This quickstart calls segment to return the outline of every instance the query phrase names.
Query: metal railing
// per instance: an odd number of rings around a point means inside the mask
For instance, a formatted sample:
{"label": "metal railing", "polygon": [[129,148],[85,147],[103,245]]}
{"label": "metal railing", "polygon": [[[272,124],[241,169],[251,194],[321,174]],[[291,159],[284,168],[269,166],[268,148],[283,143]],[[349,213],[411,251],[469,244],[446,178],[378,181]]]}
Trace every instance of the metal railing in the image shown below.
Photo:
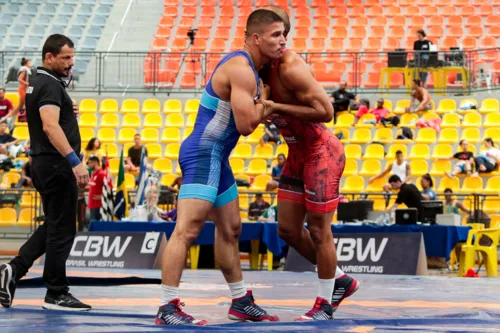
{"label": "metal railing", "polygon": [[[500,88],[500,48],[491,48],[461,51],[441,51],[428,53],[411,51],[379,52],[328,52],[300,53],[312,67],[318,80],[328,89],[334,87],[341,81],[347,81],[351,89],[359,93],[410,92],[412,79],[427,76],[427,87],[432,93],[449,94],[463,94],[468,95],[475,92]],[[144,93],[153,94],[188,93],[192,94],[200,91],[208,80],[216,65],[225,53],[177,53],[153,52],[77,52],[75,58],[75,73],[78,81],[75,85],[75,91],[98,93]],[[0,53],[0,74],[6,79],[9,68],[23,57],[32,58],[34,65],[39,65],[41,56],[39,51],[13,52],[5,51]]]}

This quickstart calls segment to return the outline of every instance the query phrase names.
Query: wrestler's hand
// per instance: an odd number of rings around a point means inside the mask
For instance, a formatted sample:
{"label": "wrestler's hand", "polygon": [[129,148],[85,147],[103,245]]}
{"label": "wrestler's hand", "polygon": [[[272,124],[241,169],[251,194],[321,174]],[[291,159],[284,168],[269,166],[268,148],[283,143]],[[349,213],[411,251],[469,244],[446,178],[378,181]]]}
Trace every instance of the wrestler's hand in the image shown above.
{"label": "wrestler's hand", "polygon": [[83,163],[81,163],[73,167],[73,172],[75,176],[77,183],[78,187],[84,189],[87,185],[89,181],[89,176],[88,172]]}
{"label": "wrestler's hand", "polygon": [[274,111],[274,107],[275,103],[273,101],[269,100],[262,100],[262,99],[258,101],[264,106],[263,114],[262,115],[262,119],[265,119],[272,115]]}

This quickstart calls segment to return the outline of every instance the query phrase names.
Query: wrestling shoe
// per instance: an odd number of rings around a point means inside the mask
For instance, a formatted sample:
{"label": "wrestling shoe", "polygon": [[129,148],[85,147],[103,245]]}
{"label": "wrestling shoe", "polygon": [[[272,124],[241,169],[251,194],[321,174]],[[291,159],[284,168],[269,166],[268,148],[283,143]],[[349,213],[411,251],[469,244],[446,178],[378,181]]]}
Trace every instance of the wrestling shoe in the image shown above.
{"label": "wrestling shoe", "polygon": [[355,279],[346,274],[342,276],[335,280],[335,285],[331,303],[333,308],[333,313],[337,310],[343,300],[353,294],[359,289],[360,283]]}
{"label": "wrestling shoe", "polygon": [[54,297],[47,295],[45,297],[45,301],[42,307],[47,310],[72,311],[87,311],[91,310],[91,306],[86,304],[85,304],[76,298],[70,293],[66,293],[58,296],[59,297]]}
{"label": "wrestling shoe", "polygon": [[237,299],[233,299],[232,304],[229,310],[228,317],[229,319],[239,321],[250,321],[254,322],[267,321],[279,321],[279,317],[269,315],[267,312],[255,304],[253,295],[252,291],[248,290],[246,295]]}
{"label": "wrestling shoe", "polygon": [[295,321],[307,321],[328,320],[333,320],[333,313],[334,311],[332,305],[326,300],[318,296],[312,309],[306,313],[306,314],[296,318]]}
{"label": "wrestling shoe", "polygon": [[182,311],[182,307],[180,307],[185,305],[179,301],[181,300],[177,298],[162,306],[159,309],[155,322],[158,325],[184,325],[205,326],[208,322],[204,320],[197,320],[193,318],[193,317]]}
{"label": "wrestling shoe", "polygon": [[13,268],[10,264],[2,264],[0,267],[0,303],[3,307],[8,308],[12,305],[16,289],[15,272]]}

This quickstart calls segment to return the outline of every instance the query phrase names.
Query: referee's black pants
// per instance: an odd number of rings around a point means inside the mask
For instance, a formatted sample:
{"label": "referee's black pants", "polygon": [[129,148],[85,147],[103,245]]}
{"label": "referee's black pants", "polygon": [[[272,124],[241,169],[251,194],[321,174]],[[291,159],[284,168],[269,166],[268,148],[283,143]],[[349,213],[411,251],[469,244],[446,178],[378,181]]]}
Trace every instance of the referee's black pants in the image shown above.
{"label": "referee's black pants", "polygon": [[15,269],[17,280],[26,275],[29,269],[40,256],[46,253],[43,279],[48,291],[48,295],[55,297],[68,292],[69,286],[66,276],[66,262],[72,247],[76,232],[76,225],[78,190],[75,177],[71,166],[63,157],[55,155],[32,156],[32,164],[31,168],[33,184],[41,196],[45,218],[45,222],[37,229],[19,251],[19,255],[10,262]]}

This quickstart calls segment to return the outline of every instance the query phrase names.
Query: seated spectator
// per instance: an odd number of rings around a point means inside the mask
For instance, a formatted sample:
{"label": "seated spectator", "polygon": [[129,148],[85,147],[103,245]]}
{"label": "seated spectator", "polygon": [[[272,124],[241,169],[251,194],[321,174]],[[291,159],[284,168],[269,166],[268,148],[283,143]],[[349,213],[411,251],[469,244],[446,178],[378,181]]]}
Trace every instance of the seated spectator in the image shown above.
{"label": "seated spectator", "polygon": [[282,172],[284,166],[286,162],[286,158],[284,154],[279,154],[277,160],[278,158],[278,164],[273,167],[272,170],[272,179],[274,180],[269,181],[266,185],[266,192],[273,191],[278,188],[279,184],[280,176]]}
{"label": "seated spectator", "polygon": [[6,133],[7,129],[7,123],[0,123],[0,154],[10,155],[14,158],[18,158],[18,155],[25,152],[23,145],[21,144],[21,140],[17,139],[10,134]]}
{"label": "seated spectator", "polygon": [[150,184],[146,187],[145,194],[145,199],[144,204],[138,206],[130,210],[130,216],[122,221],[150,222],[159,222],[164,221],[161,215],[165,215],[162,209],[158,208],[159,192],[158,188],[155,183],[151,183],[151,177],[150,179]]}
{"label": "seated spectator", "polygon": [[262,215],[264,211],[270,207],[270,204],[264,201],[262,193],[256,193],[254,202],[251,203],[248,210],[248,219],[252,221],[257,221],[258,217]]}
{"label": "seated spectator", "polygon": [[146,156],[148,156],[148,152],[146,148],[142,145],[141,140],[140,134],[136,134],[134,137],[134,146],[130,147],[128,151],[128,155],[127,159],[125,163],[125,170],[131,172],[138,172],[140,168],[140,166],[142,151],[144,148]]}
{"label": "seated spectator", "polygon": [[106,173],[100,166],[100,160],[96,155],[91,155],[88,160],[88,166],[92,173],[88,185],[88,207],[90,210],[90,220],[101,220],[101,215],[100,211],[102,206],[102,195],[105,177]]}
{"label": "seated spectator", "polygon": [[14,110],[12,103],[9,99],[5,98],[5,90],[4,88],[0,88],[0,123],[7,122],[10,120],[13,113],[12,111]]}
{"label": "seated spectator", "polygon": [[89,161],[90,156],[96,156],[101,162],[102,160],[102,156],[100,148],[101,148],[101,143],[98,138],[95,137],[90,139],[85,148],[83,153],[84,155],[84,161],[86,165]]}
{"label": "seated spectator", "polygon": [[484,145],[487,149],[482,151],[475,159],[476,171],[472,176],[477,176],[481,173],[490,173],[495,170],[498,166],[500,162],[500,149],[496,148],[492,139],[487,137],[484,141]]}
{"label": "seated spectator", "polygon": [[[375,180],[385,176],[390,173],[392,175],[397,175],[401,179],[403,183],[407,183],[411,177],[411,168],[410,163],[404,160],[404,156],[402,151],[398,150],[395,155],[396,159],[392,164],[388,165],[386,169],[379,174],[369,179],[369,184]],[[391,184],[385,184],[382,189],[387,192],[391,190]]]}
{"label": "seated spectator", "polygon": [[426,200],[436,200],[437,194],[436,196],[436,192],[432,189],[433,187],[433,181],[430,175],[426,174],[421,177],[421,186],[423,190],[422,191],[422,197]]}
{"label": "seated spectator", "polygon": [[174,193],[178,193],[182,184],[182,176],[177,176],[174,180],[170,186],[168,186],[168,190]]}
{"label": "seated spectator", "polygon": [[[380,120],[387,117],[387,116],[390,112],[389,110],[384,107],[384,99],[380,97],[377,101],[377,106],[373,109],[368,112],[369,113],[374,115],[376,119],[376,123],[380,123]],[[357,118],[361,118],[367,112],[363,113],[363,112],[360,107],[360,109],[356,115]]]}
{"label": "seated spectator", "polygon": [[450,188],[446,188],[444,191],[445,197],[443,212],[445,214],[459,214],[460,210],[467,214],[471,215],[471,211],[465,207],[465,205],[461,202],[457,200],[453,199],[453,192]]}
{"label": "seated spectator", "polygon": [[351,102],[356,105],[360,103],[356,96],[352,93],[346,90],[347,86],[347,82],[341,82],[338,90],[332,92],[330,100],[334,108],[334,118],[336,119],[336,112],[348,111],[350,107]]}
{"label": "seated spectator", "polygon": [[282,144],[281,139],[279,131],[276,126],[276,125],[271,122],[266,122],[264,126],[264,134],[260,140],[260,145],[264,145],[264,144],[269,142],[273,142],[277,144]]}
{"label": "seated spectator", "polygon": [[21,173],[21,177],[20,179],[17,187],[30,187],[30,188],[34,187],[33,184],[31,176],[31,158],[30,156],[28,161],[22,165]]}
{"label": "seated spectator", "polygon": [[427,89],[423,88],[421,80],[415,79],[413,81],[412,90],[413,90],[412,94],[411,103],[410,107],[406,108],[406,112],[413,113],[423,111],[427,111],[432,110],[431,97]]}
{"label": "seated spectator", "polygon": [[278,206],[276,205],[269,207],[258,219],[259,222],[266,222],[275,223],[277,222],[278,212]]}
{"label": "seated spectator", "polygon": [[174,208],[171,210],[167,212],[165,212],[161,214],[161,218],[167,221],[176,221],[177,217],[177,197],[175,197],[174,202]]}
{"label": "seated spectator", "polygon": [[464,174],[471,175],[472,166],[474,162],[473,152],[468,151],[468,140],[460,140],[459,145],[463,151],[455,153],[452,157],[448,158],[448,160],[456,159],[459,161],[455,165],[452,172],[448,172],[445,174],[449,177],[453,177],[459,174]]}

